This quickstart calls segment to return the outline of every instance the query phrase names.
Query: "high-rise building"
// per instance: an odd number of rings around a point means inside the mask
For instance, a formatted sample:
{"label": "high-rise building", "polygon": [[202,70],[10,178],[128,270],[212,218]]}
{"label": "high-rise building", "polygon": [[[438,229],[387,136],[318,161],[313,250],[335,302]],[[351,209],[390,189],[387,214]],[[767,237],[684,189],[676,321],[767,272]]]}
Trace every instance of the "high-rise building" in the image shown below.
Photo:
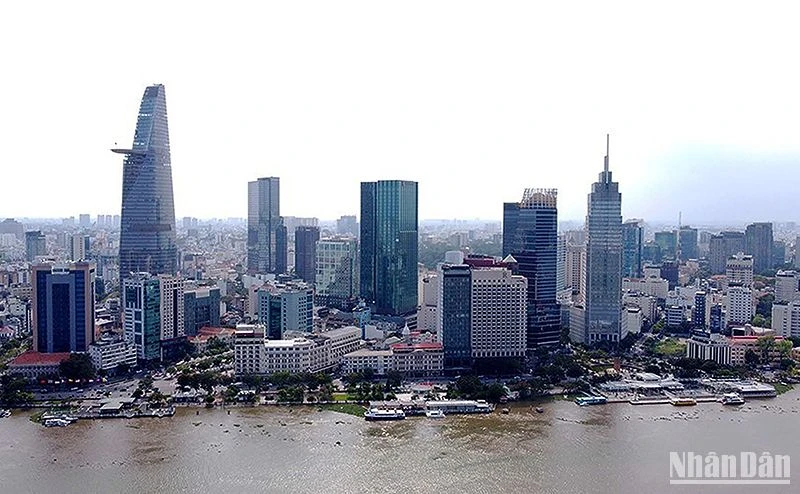
{"label": "high-rise building", "polygon": [[302,282],[292,282],[284,284],[267,284],[258,289],[257,296],[257,311],[259,322],[267,327],[267,338],[272,339],[282,339],[284,331],[299,331],[310,332],[313,328],[313,288]]}
{"label": "high-rise building", "polygon": [[32,303],[33,351],[43,353],[85,352],[95,340],[95,326],[94,322],[95,306],[95,265],[87,262],[64,264],[38,264],[31,267],[32,289]]}
{"label": "high-rise building", "polygon": [[196,336],[202,327],[218,327],[220,324],[220,289],[217,287],[199,287],[199,288],[184,289],[184,333],[189,336]]}
{"label": "high-rise building", "polygon": [[503,232],[503,256],[511,255],[519,264],[515,273],[525,277],[528,283],[527,294],[528,299],[527,314],[527,340],[528,349],[534,349],[543,345],[555,345],[559,343],[561,330],[560,325],[560,311],[557,301],[556,282],[557,270],[557,191],[553,189],[526,189],[520,203],[504,203]]}
{"label": "high-rise building", "polygon": [[276,230],[276,260],[274,273],[278,274],[284,274],[288,273],[288,249],[289,239],[288,230],[281,218],[281,221]]}
{"label": "high-rise building", "polygon": [[753,223],[748,225],[745,232],[745,254],[749,254],[753,256],[753,266],[755,274],[760,274],[772,268],[773,264],[772,253],[773,255],[773,230],[772,223],[763,222],[761,223]]}
{"label": "high-rise building", "polygon": [[411,315],[417,310],[418,300],[418,183],[410,181],[388,180],[361,183],[361,209],[360,286],[361,296],[370,304],[375,304],[376,314],[401,315]]}
{"label": "high-rise building", "polygon": [[357,243],[355,239],[346,237],[322,239],[317,242],[316,257],[315,296],[320,305],[345,309],[352,307],[355,303],[359,295],[358,282],[358,254]]}
{"label": "high-rise building", "polygon": [[692,320],[694,328],[706,328],[706,317],[707,295],[705,291],[698,291],[695,295]]}
{"label": "high-rise building", "polygon": [[661,255],[662,259],[675,259],[676,257],[678,245],[677,240],[677,235],[675,231],[661,231],[659,232],[655,232],[654,236],[655,242],[660,248]]}
{"label": "high-rise building", "polygon": [[524,357],[526,350],[529,346],[527,342],[528,328],[527,316],[529,283],[523,276],[513,275],[508,268],[485,268],[483,269],[473,269],[471,273],[471,292],[470,341],[471,355],[473,359],[503,359]]}
{"label": "high-rise building", "polygon": [[296,228],[295,235],[295,274],[308,283],[314,284],[316,279],[316,258],[317,242],[319,241],[320,231],[318,227],[302,226]]}
{"label": "high-rise building", "polygon": [[185,336],[185,327],[184,312],[185,308],[184,291],[184,280],[171,275],[160,275],[156,276],[143,272],[131,274],[123,280],[122,298],[123,312],[123,324],[125,339],[133,343],[137,351],[137,357],[142,360],[153,360],[162,358],[162,350],[170,345],[170,340],[176,340]]}
{"label": "high-rise building", "polygon": [[623,269],[622,273],[623,277],[634,278],[642,278],[642,272],[643,228],[639,220],[632,220],[624,223],[622,231],[623,233]]}
{"label": "high-rise building", "polygon": [[336,220],[336,230],[337,234],[342,235],[351,235],[356,238],[359,234],[359,230],[357,217],[354,215],[345,215]]}
{"label": "high-rise building", "polygon": [[67,237],[69,256],[69,260],[73,261],[87,260],[90,248],[90,238],[88,235],[78,234],[74,234]]}
{"label": "high-rise building", "polygon": [[0,234],[12,234],[19,240],[24,240],[24,227],[21,223],[17,221],[12,218],[8,218],[0,222]]}
{"label": "high-rise building", "polygon": [[794,267],[800,269],[800,236],[797,236],[796,241],[795,239],[794,256]]}
{"label": "high-rise building", "polygon": [[587,344],[603,341],[616,342],[620,340],[621,323],[622,252],[623,248],[622,233],[621,196],[618,183],[612,180],[612,174],[609,169],[608,140],[604,168],[588,197],[587,230],[587,246],[585,280],[585,302],[584,321],[578,321],[573,325],[574,312],[570,314],[571,338]]}
{"label": "high-rise building", "polygon": [[776,275],[775,282],[775,302],[785,301],[787,302],[796,301],[800,301],[800,273],[793,271],[789,271],[779,270]]}
{"label": "high-rise building", "polygon": [[743,232],[733,231],[724,231],[717,235],[713,235],[709,241],[709,250],[708,263],[711,274],[721,274],[725,272],[727,259],[731,256],[740,252],[744,252],[745,246],[744,240],[745,236]]}
{"label": "high-rise building", "polygon": [[82,228],[87,228],[91,227],[91,222],[90,215],[88,214],[79,214],[79,227]]}
{"label": "high-rise building", "polygon": [[566,286],[572,288],[572,293],[577,303],[583,304],[581,289],[583,285],[583,275],[585,267],[586,255],[586,246],[582,245],[568,244],[566,249],[565,272],[565,278]]}
{"label": "high-rise building", "polygon": [[46,255],[46,239],[43,233],[37,230],[38,231],[29,231],[25,232],[26,261],[33,262],[38,256],[42,256]]}
{"label": "high-rise building", "polygon": [[146,272],[153,274],[175,274],[177,265],[176,232],[167,113],[164,85],[148,86],[144,92],[139,111],[132,149],[112,149],[117,153],[125,155],[123,172],[120,247],[119,245],[120,275],[125,278],[129,273]]}
{"label": "high-rise building", "polygon": [[776,335],[782,336],[785,338],[800,338],[800,300],[788,302],[784,301],[774,303],[772,306],[771,319],[771,328],[775,331]]}
{"label": "high-rise building", "polygon": [[772,268],[782,268],[786,264],[787,260],[787,246],[785,241],[781,240],[773,240],[772,259]]}
{"label": "high-rise building", "polygon": [[698,230],[687,226],[682,226],[678,232],[678,248],[681,261],[686,261],[690,259],[699,259],[698,248]]}
{"label": "high-rise building", "polygon": [[[248,183],[248,228],[247,247],[248,259],[247,264],[249,273],[254,274],[278,273],[282,274],[286,270],[279,270],[279,257],[278,233],[282,225],[280,214],[280,190],[278,177],[265,177]],[[285,238],[285,229],[283,233]]]}
{"label": "high-rise building", "polygon": [[471,268],[457,259],[450,259],[451,262],[445,262],[439,267],[438,328],[438,337],[444,348],[444,366],[451,368],[461,368],[471,366],[472,361],[471,318],[471,293],[472,289]]}
{"label": "high-rise building", "polygon": [[137,356],[140,360],[155,360],[160,358],[160,338],[161,334],[160,317],[160,284],[158,278],[146,273],[135,273],[123,279],[122,297],[123,317],[123,324],[125,339],[136,346]]}
{"label": "high-rise building", "polygon": [[566,266],[567,248],[566,235],[562,234],[558,234],[557,243],[556,286],[557,292],[560,292],[566,288],[566,273],[565,275]]}
{"label": "high-rise building", "polygon": [[754,311],[753,294],[751,288],[744,286],[739,283],[729,285],[726,298],[726,325],[730,326],[734,324],[749,324],[754,315]]}
{"label": "high-rise building", "polygon": [[754,260],[752,256],[739,253],[728,258],[726,265],[726,279],[728,283],[737,283],[747,287],[752,287],[754,275]]}

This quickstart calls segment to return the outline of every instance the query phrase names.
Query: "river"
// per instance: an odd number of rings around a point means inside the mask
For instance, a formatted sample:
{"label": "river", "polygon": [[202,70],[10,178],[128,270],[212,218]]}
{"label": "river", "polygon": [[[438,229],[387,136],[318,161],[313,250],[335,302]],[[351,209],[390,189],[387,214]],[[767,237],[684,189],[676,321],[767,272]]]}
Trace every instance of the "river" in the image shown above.
{"label": "river", "polygon": [[800,472],[800,393],[791,392],[771,400],[754,400],[737,409],[714,403],[679,408],[668,405],[637,406],[622,404],[580,407],[569,401],[544,402],[541,415],[522,404],[511,404],[510,415],[449,416],[444,419],[410,418],[401,422],[375,423],[348,415],[306,407],[293,409],[268,407],[206,410],[182,409],[172,418],[154,419],[81,421],[67,428],[45,428],[29,421],[30,412],[18,411],[0,422],[0,492],[9,493],[293,492],[482,493],[512,492],[583,493],[797,492],[800,473],[790,486],[669,486],[669,451],[736,453],[748,451],[793,455],[794,472]]}

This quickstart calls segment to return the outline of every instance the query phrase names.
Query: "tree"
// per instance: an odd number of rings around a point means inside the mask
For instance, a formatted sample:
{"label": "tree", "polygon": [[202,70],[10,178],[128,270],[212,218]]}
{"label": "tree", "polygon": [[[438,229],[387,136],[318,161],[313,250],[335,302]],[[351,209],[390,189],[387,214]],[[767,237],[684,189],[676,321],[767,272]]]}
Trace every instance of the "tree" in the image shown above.
{"label": "tree", "polygon": [[33,400],[33,395],[25,390],[26,383],[24,379],[20,377],[11,375],[0,376],[0,402],[1,402],[7,405],[14,406],[29,403]]}
{"label": "tree", "polygon": [[787,340],[776,341],[775,346],[776,350],[778,351],[782,359],[786,359],[790,358],[793,348],[793,344],[791,340]]}
{"label": "tree", "polygon": [[160,391],[156,390],[149,396],[148,400],[151,404],[158,405],[159,405],[163,404],[166,400],[166,396],[163,395]]}
{"label": "tree", "polygon": [[766,336],[762,336],[757,339],[757,345],[760,351],[761,362],[765,364],[771,361],[770,355],[772,351],[775,347],[775,338],[771,334]]}
{"label": "tree", "polygon": [[492,383],[486,390],[486,399],[491,402],[498,403],[502,398],[506,396],[506,392],[505,388],[502,384],[496,383]]}
{"label": "tree", "polygon": [[391,370],[386,373],[387,385],[391,390],[396,389],[400,387],[402,383],[402,377],[403,377],[401,373],[395,370]]}
{"label": "tree", "polygon": [[60,373],[65,379],[82,380],[88,380],[95,377],[95,369],[93,364],[89,355],[84,353],[71,353],[70,356],[59,364],[59,369]]}
{"label": "tree", "polygon": [[760,360],[758,354],[751,349],[748,349],[745,353],[745,361],[746,365],[750,366],[754,366],[759,364]]}

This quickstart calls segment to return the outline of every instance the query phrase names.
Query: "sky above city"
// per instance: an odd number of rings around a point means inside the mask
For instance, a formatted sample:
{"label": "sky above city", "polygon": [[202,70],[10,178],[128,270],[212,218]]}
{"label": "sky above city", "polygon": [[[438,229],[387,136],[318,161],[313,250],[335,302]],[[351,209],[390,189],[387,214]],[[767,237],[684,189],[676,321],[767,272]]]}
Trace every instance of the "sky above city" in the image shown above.
{"label": "sky above city", "polygon": [[149,83],[166,85],[176,215],[206,218],[246,217],[246,182],[265,176],[281,177],[281,215],[331,218],[359,212],[359,182],[383,179],[418,180],[420,218],[501,219],[502,203],[521,199],[524,187],[558,187],[560,220],[585,218],[587,195],[602,168],[606,133],[611,133],[610,167],[623,195],[623,215],[655,221],[676,219],[680,210],[686,224],[800,219],[800,83],[798,9],[792,3],[734,2],[492,2],[444,1],[372,2],[10,2],[0,8],[0,65],[0,132],[3,148],[1,217],[61,217],[87,213],[120,214],[122,158],[108,149],[131,144],[142,92]]}

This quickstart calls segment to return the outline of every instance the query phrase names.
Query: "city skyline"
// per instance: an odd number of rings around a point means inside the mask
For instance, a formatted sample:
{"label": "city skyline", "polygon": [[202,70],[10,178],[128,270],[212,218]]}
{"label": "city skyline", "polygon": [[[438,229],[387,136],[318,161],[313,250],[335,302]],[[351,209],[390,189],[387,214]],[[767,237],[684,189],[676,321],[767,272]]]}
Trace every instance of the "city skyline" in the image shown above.
{"label": "city skyline", "polygon": [[[365,4],[319,5],[318,16],[307,17],[294,6],[272,6],[244,14],[193,8],[193,23],[182,23],[183,10],[173,6],[162,7],[156,19],[146,9],[103,12],[121,22],[100,22],[80,10],[55,5],[35,28],[48,31],[61,40],[57,46],[35,39],[8,53],[6,70],[26,76],[4,80],[2,132],[6,137],[7,180],[14,183],[34,174],[48,178],[39,182],[40,194],[58,198],[64,188],[87,187],[93,192],[72,197],[70,212],[115,212],[120,192],[121,166],[106,150],[132,132],[130,117],[140,88],[158,81],[169,87],[177,217],[243,217],[247,202],[240,184],[259,176],[282,177],[286,216],[319,216],[323,200],[331,219],[358,211],[358,183],[388,176],[420,182],[420,218],[501,218],[501,204],[518,196],[518,182],[559,189],[562,219],[582,219],[584,185],[595,175],[591,165],[608,131],[615,136],[615,169],[627,197],[622,216],[669,221],[682,210],[685,224],[726,221],[798,220],[790,192],[800,187],[800,178],[790,171],[800,158],[795,117],[800,101],[795,95],[798,70],[785,62],[795,41],[788,16],[727,6],[726,21],[709,40],[705,27],[718,15],[710,6],[694,9],[690,20],[680,8],[659,13],[659,24],[629,22],[639,5],[586,6],[586,16],[557,29],[543,20],[569,16],[562,6],[515,5],[487,12],[465,3],[428,6],[423,17],[413,11],[391,12],[397,23],[363,23],[359,11],[387,8]],[[24,187],[6,190],[3,217],[56,217],[64,214],[56,201],[29,201]],[[177,33],[174,39],[198,39],[193,43],[136,36],[143,19],[155,29]],[[235,21],[237,30],[210,38],[199,36],[208,26]],[[5,44],[32,36],[15,23],[0,35]],[[65,156],[81,156],[80,162],[50,164],[45,155],[56,148]],[[732,190],[770,192],[743,207]],[[107,71],[108,62],[136,59],[136,71]],[[55,67],[82,75],[45,85]],[[772,27],[744,38],[761,17]],[[30,6],[13,6],[18,17],[30,17]],[[209,96],[229,86],[222,105]],[[226,201],[208,200],[217,192],[225,193]],[[674,41],[675,28],[681,28],[681,40]]]}

